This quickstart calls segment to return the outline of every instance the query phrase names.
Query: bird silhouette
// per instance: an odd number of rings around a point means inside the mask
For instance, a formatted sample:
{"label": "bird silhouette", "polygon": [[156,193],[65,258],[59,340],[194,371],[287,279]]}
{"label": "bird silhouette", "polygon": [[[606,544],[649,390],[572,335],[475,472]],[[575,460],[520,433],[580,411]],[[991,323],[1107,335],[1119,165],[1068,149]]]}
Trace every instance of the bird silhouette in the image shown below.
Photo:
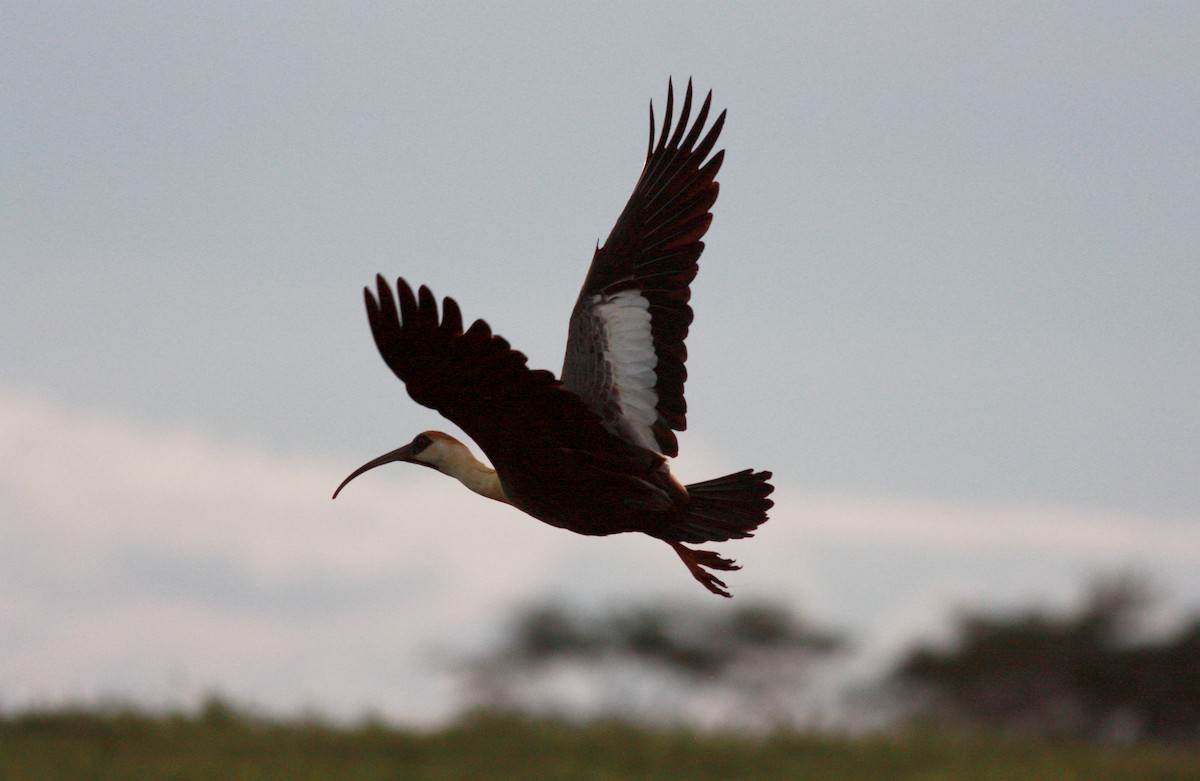
{"label": "bird silhouette", "polygon": [[508,504],[548,524],[588,536],[638,531],[669,544],[699,582],[715,594],[730,597],[726,584],[712,572],[740,569],[733,560],[685,545],[749,537],[768,517],[771,472],[747,470],[685,486],[672,475],[666,459],[678,455],[676,432],[686,429],[686,338],[693,315],[688,299],[719,187],[715,180],[725,151],[710,155],[725,122],[724,110],[701,137],[711,109],[711,90],[688,128],[694,95],[690,79],[678,119],[673,122],[674,86],[669,82],[662,129],[656,136],[653,103],[646,162],[629,201],[603,245],[598,246],[570,319],[562,377],[528,367],[526,357],[479,319],[466,328],[457,302],[445,297],[440,308],[427,286],[416,291],[398,278],[395,295],[382,275],[364,294],[370,326],[380,354],[416,402],[436,410],[466,433],[492,462],[490,467],[478,460],[464,444],[444,432],[424,431],[409,443],[359,467],[338,486],[334,499],[354,477],[391,461],[414,463],[451,475],[477,494]]}

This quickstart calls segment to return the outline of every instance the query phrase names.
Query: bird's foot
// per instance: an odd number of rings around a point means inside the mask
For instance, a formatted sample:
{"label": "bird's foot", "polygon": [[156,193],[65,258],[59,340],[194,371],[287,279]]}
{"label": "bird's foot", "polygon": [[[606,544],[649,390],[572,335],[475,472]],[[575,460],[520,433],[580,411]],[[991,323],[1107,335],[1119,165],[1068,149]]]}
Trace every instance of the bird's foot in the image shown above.
{"label": "bird's foot", "polygon": [[725,558],[712,551],[694,550],[676,542],[669,542],[694,577],[711,592],[727,598],[732,596],[726,589],[726,584],[705,568],[722,571],[734,571],[741,568],[733,560]]}

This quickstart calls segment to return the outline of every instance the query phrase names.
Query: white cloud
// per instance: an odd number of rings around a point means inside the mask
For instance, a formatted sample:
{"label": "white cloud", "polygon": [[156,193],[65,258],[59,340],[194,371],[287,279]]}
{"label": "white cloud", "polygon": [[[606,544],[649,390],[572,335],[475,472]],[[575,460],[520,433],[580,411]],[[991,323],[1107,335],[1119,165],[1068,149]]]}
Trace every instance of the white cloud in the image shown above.
{"label": "white cloud", "polygon": [[[407,721],[437,718],[452,705],[448,680],[439,664],[451,650],[482,644],[511,607],[549,595],[589,601],[628,600],[670,594],[706,599],[667,547],[633,535],[597,539],[571,535],[479,498],[432,472],[396,466],[358,480],[332,503],[330,491],[355,464],[279,456],[248,445],[221,442],[194,431],[157,431],[132,423],[54,408],[32,397],[0,389],[0,684],[3,706],[115,694],[159,705],[184,704],[211,687],[277,711],[312,706],[346,717],[370,708]],[[882,632],[873,646],[894,650],[915,631],[927,631],[955,598],[1010,598],[1076,585],[1079,573],[1129,563],[1151,565],[1200,592],[1187,573],[1200,554],[1200,531],[1193,525],[1038,508],[1002,508],[803,494],[782,486],[774,519],[753,541],[719,546],[747,567],[728,580],[740,595],[794,599],[826,621]],[[703,447],[687,463],[713,466]]]}
{"label": "white cloud", "polygon": [[850,541],[967,554],[1023,550],[1103,557],[1145,556],[1197,560],[1200,556],[1200,525],[1194,522],[1153,520],[1100,512],[1030,506],[981,506],[941,502],[826,495],[807,495],[781,499],[802,511],[808,533],[820,539]]}
{"label": "white cloud", "polygon": [[345,688],[362,703],[396,701],[419,717],[438,710],[423,703],[427,669],[402,682],[409,691],[377,692],[368,673],[413,664],[437,637],[462,637],[487,621],[492,607],[535,589],[551,559],[552,534],[520,534],[528,525],[512,510],[480,501],[437,476],[399,468],[358,481],[334,503],[329,497],[339,478],[355,465],[275,457],[254,448],[219,443],[192,431],[155,432],[128,424],[54,409],[34,399],[0,393],[0,501],[6,542],[0,596],[4,660],[1,685],[7,699],[128,692],[151,697],[179,669],[198,687],[217,686],[275,706],[290,705],[288,691],[304,691],[336,669],[343,672],[311,695],[340,701]]}

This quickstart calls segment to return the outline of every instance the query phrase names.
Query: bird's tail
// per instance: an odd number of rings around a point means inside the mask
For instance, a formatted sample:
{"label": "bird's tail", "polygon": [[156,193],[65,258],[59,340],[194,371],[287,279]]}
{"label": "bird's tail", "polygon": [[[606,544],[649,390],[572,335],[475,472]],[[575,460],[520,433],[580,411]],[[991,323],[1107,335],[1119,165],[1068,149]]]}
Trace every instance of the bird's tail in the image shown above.
{"label": "bird's tail", "polygon": [[733,571],[741,568],[732,560],[722,557],[714,552],[688,548],[680,543],[716,542],[752,536],[753,531],[768,519],[767,511],[774,505],[768,496],[775,489],[769,482],[771,472],[747,470],[687,486],[689,505],[682,515],[662,537],[677,553],[695,578],[711,592],[726,597],[730,596],[725,583],[708,570]]}
{"label": "bird's tail", "polygon": [[692,543],[713,542],[749,537],[756,528],[768,519],[767,511],[774,505],[768,497],[775,488],[767,481],[773,476],[769,471],[756,472],[747,470],[687,486],[689,503],[683,518],[670,530],[677,533],[676,541]]}

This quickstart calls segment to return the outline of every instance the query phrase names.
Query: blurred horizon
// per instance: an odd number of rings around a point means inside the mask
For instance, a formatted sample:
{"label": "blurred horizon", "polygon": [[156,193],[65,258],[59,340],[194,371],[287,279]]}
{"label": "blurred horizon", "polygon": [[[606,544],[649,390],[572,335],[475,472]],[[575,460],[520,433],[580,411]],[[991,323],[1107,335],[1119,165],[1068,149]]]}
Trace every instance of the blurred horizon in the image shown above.
{"label": "blurred horizon", "polygon": [[[1195,562],[1200,554],[1200,528],[1186,521],[1100,514],[1066,508],[961,504],[894,497],[862,497],[804,492],[780,481],[773,519],[751,539],[718,547],[745,566],[728,579],[735,598],[728,602],[701,590],[667,547],[639,534],[590,539],[539,524],[509,507],[485,502],[439,474],[399,467],[337,499],[335,520],[327,508],[339,460],[277,454],[193,429],[161,430],[51,406],[0,390],[0,473],[15,490],[4,492],[12,531],[2,580],[8,643],[0,688],[4,708],[114,701],[165,709],[195,707],[213,693],[269,714],[319,713],[341,721],[375,713],[400,723],[436,723],[455,715],[464,702],[455,661],[492,648],[516,613],[547,598],[583,610],[658,603],[704,611],[766,599],[782,601],[816,624],[848,634],[850,652],[813,677],[814,707],[833,709],[846,691],[874,681],[917,643],[948,640],[953,619],[967,608],[1068,610],[1097,578],[1124,572],[1147,576],[1158,597],[1153,631],[1173,627],[1200,610]],[[684,457],[686,476],[707,459]]]}

